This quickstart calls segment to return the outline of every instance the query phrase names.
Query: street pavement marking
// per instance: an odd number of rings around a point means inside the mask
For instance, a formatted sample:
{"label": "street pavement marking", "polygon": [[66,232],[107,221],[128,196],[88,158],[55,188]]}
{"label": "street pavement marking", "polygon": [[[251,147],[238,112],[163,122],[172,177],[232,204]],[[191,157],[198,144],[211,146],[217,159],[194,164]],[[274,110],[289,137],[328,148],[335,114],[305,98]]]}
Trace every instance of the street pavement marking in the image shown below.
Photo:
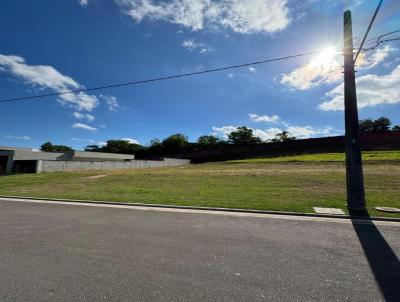
{"label": "street pavement marking", "polygon": [[[247,217],[288,220],[303,221],[309,221],[330,222],[350,224],[353,222],[350,219],[340,218],[318,217],[289,215],[254,213],[247,213],[224,211],[203,210],[197,209],[162,208],[158,207],[130,205],[102,204],[93,202],[94,203],[87,202],[85,203],[69,201],[63,201],[41,200],[29,199],[9,198],[1,197],[0,201],[11,201],[31,203],[42,204],[64,205],[75,206],[98,207],[110,208],[127,209],[133,210],[154,211],[163,212],[186,213],[216,215],[226,216]],[[359,219],[355,219],[353,223],[362,224],[386,225],[395,226],[400,226],[400,222],[388,221],[371,221]]]}
{"label": "street pavement marking", "polygon": [[334,208],[315,207],[314,208],[313,206],[314,211],[319,214],[330,214],[341,215],[345,215],[345,213],[342,209]]}

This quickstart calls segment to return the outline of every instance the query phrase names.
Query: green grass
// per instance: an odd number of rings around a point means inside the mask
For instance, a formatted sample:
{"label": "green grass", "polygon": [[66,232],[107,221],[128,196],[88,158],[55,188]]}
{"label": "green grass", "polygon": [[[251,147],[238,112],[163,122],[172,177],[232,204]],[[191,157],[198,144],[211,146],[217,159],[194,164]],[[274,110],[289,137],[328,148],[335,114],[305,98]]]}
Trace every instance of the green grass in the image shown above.
{"label": "green grass", "polygon": [[[293,162],[288,158],[284,158],[282,162],[271,162],[259,159],[255,160],[220,163],[211,163],[174,168],[169,168],[105,171],[65,172],[17,175],[0,177],[0,195],[6,195],[115,201],[197,206],[276,210],[303,212],[313,212],[312,206],[331,207],[346,209],[345,176],[345,167],[342,161],[324,161],[320,158],[331,158],[339,155],[323,154],[325,155],[311,155],[318,159],[313,161],[309,159],[303,162]],[[385,161],[398,155],[391,153],[375,156],[383,161],[366,161],[364,166],[367,203],[371,215],[400,217],[400,214],[387,214],[374,210],[374,206],[383,206],[400,207],[400,161]],[[101,178],[89,178],[97,175],[107,175]]]}
{"label": "green grass", "polygon": [[[275,162],[345,162],[345,153],[323,153],[321,154],[308,154],[276,157],[258,158],[239,160],[229,161],[235,163],[252,163]],[[400,161],[400,151],[364,151],[363,154],[363,161]]]}

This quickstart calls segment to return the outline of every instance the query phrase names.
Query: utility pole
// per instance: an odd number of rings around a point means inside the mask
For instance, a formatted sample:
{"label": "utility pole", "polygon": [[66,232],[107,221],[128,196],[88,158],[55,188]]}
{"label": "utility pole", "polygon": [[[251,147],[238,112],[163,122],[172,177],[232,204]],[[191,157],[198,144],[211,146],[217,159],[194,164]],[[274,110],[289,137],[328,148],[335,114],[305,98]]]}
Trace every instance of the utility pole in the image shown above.
{"label": "utility pole", "polygon": [[364,183],[361,153],[357,101],[353,49],[352,19],[350,9],[344,13],[344,89],[345,125],[346,159],[347,200],[348,206],[349,209],[360,210],[364,210],[366,206],[365,199]]}

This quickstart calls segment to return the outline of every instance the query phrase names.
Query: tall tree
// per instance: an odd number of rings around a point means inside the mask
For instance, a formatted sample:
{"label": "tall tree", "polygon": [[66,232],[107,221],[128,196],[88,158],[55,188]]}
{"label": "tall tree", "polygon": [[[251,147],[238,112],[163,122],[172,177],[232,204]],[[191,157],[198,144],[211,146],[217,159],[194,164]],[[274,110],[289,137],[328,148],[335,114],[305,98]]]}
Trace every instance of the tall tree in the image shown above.
{"label": "tall tree", "polygon": [[370,133],[374,132],[374,119],[373,121],[370,117],[369,119],[360,120],[359,123],[360,134],[361,133]]}
{"label": "tall tree", "polygon": [[97,145],[89,145],[87,146],[86,146],[84,150],[88,152],[102,152],[101,147]]}
{"label": "tall tree", "polygon": [[292,136],[291,136],[289,132],[284,130],[280,133],[277,134],[274,139],[271,140],[274,142],[280,142],[291,141],[296,140],[296,137]]}
{"label": "tall tree", "polygon": [[390,128],[391,124],[391,120],[385,117],[381,117],[375,120],[374,120],[370,118],[368,119],[360,120],[359,125],[360,133],[375,133],[388,132],[392,130]]}
{"label": "tall tree", "polygon": [[397,125],[392,127],[392,132],[396,132],[400,131],[400,125]]}
{"label": "tall tree", "polygon": [[130,142],[126,140],[122,140],[118,139],[120,140],[109,140],[107,141],[105,146],[101,147],[101,152],[113,153],[130,154],[134,154],[139,151],[144,149],[144,147],[138,144],[130,143]]}
{"label": "tall tree", "polygon": [[374,132],[386,132],[390,131],[391,122],[390,119],[389,119],[385,117],[380,117],[374,121]]}
{"label": "tall tree", "polygon": [[248,128],[244,126],[242,126],[237,128],[237,130],[230,133],[228,135],[229,142],[234,144],[237,145],[248,145],[261,143],[263,141],[258,137],[256,137],[253,133],[253,129]]}
{"label": "tall tree", "polygon": [[69,147],[70,146],[60,145],[54,145],[50,142],[46,142],[41,145],[40,150],[46,152],[66,152],[73,151],[73,148]]}
{"label": "tall tree", "polygon": [[200,146],[204,147],[209,146],[213,146],[218,145],[221,141],[220,139],[214,136],[210,135],[203,135],[198,138],[197,143]]}
{"label": "tall tree", "polygon": [[180,153],[186,149],[189,143],[188,141],[188,137],[182,134],[175,134],[168,137],[162,141],[162,145],[163,151],[166,154],[176,154]]}

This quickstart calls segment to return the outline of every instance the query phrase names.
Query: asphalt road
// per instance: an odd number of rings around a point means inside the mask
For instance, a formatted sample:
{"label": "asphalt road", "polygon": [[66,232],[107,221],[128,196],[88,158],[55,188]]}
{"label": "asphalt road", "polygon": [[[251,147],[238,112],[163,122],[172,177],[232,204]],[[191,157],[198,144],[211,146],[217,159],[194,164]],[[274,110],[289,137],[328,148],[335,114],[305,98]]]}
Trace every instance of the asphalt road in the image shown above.
{"label": "asphalt road", "polygon": [[341,221],[301,220],[249,216],[193,213],[57,204],[45,204],[0,200],[0,301],[386,301],[400,301],[400,224],[384,225],[361,224]]}

